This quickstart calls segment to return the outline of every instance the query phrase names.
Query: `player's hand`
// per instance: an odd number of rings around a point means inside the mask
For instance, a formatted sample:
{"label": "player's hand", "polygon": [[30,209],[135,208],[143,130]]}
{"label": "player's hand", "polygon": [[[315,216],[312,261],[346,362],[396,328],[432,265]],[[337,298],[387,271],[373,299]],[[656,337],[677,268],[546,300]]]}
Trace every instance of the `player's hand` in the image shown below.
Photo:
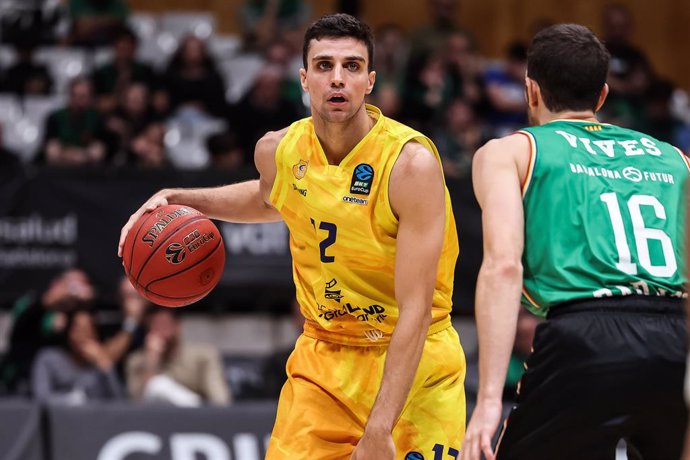
{"label": "player's hand", "polygon": [[394,460],[396,451],[392,435],[389,430],[381,430],[365,429],[364,434],[358,443],[351,457],[351,460]]}
{"label": "player's hand", "polygon": [[132,214],[127,222],[121,230],[118,246],[118,257],[122,257],[122,252],[127,234],[141,216],[147,212],[150,212],[161,206],[164,206],[168,204],[167,194],[167,190],[161,190],[148,199],[136,212]]}
{"label": "player's hand", "polygon": [[495,456],[491,444],[493,436],[501,419],[502,413],[502,403],[500,399],[485,399],[478,402],[466,431],[459,459],[457,460],[480,460],[482,452],[487,460],[494,460]]}

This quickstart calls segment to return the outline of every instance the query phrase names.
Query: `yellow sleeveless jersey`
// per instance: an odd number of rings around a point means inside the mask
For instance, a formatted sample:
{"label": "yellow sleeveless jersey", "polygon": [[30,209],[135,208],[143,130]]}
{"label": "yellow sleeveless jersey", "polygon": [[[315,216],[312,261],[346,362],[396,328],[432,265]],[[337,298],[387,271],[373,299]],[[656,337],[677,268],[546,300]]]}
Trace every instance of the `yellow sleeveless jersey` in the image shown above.
{"label": "yellow sleeveless jersey", "polygon": [[[375,121],[373,128],[338,165],[330,165],[315,133],[311,117],[293,123],[278,146],[276,154],[277,173],[270,197],[271,202],[281,214],[290,231],[290,243],[297,300],[306,319],[305,333],[323,339],[346,344],[375,342],[376,346],[389,340],[399,314],[394,291],[394,274],[398,221],[391,208],[388,188],[391,171],[403,146],[411,140],[421,143],[438,157],[438,153],[433,143],[419,132],[386,117],[375,107],[367,105],[367,112]],[[455,223],[447,188],[445,194],[445,233],[433,298],[431,334],[450,325],[454,269],[459,250]]]}

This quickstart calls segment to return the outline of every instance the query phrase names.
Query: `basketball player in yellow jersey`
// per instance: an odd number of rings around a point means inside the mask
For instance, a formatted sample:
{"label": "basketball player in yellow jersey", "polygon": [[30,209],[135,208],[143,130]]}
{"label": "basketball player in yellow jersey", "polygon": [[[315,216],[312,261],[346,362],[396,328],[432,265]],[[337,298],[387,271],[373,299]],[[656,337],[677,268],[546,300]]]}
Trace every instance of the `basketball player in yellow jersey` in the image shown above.
{"label": "basketball player in yellow jersey", "polygon": [[437,150],[424,135],[387,118],[363,101],[373,88],[373,38],[368,27],[350,15],[338,14],[324,17],[312,24],[305,34],[301,83],[310,98],[312,116],[277,132],[269,132],[256,144],[255,161],[261,179],[212,189],[166,189],[155,194],[130,219],[122,230],[119,253],[126,234],[142,213],[168,203],[190,205],[213,218],[236,222],[285,221],[289,228],[297,297],[306,322],[287,365],[288,380],[281,393],[276,420],[266,459],[445,460],[457,457],[465,427],[464,377],[465,363],[457,335],[450,323],[453,271],[459,249],[454,220]]}

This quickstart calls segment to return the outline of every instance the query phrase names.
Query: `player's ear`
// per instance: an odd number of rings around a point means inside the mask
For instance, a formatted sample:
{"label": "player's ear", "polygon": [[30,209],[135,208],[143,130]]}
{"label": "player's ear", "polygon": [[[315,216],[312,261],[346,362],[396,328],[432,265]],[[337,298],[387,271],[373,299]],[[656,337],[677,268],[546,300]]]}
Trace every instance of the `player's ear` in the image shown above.
{"label": "player's ear", "polygon": [[525,90],[526,100],[529,107],[534,108],[538,107],[539,95],[540,91],[537,83],[529,77],[525,77]]}
{"label": "player's ear", "polygon": [[308,86],[306,76],[306,69],[302,68],[300,68],[299,73],[300,78],[300,82],[302,89],[306,92],[308,92]]}
{"label": "player's ear", "polygon": [[607,83],[605,83],[602,88],[597,105],[595,111],[595,113],[599,111],[603,105],[609,93],[609,87]]}
{"label": "player's ear", "polygon": [[371,94],[372,91],[374,87],[376,76],[376,72],[371,70],[368,74],[368,86],[366,92],[367,95]]}

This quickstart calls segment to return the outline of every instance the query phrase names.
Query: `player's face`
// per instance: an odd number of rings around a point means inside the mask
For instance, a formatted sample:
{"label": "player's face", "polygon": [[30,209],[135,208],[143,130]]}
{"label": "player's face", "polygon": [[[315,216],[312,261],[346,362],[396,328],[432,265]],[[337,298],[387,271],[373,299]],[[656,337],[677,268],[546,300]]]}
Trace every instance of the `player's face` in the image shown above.
{"label": "player's face", "polygon": [[304,90],[309,93],[312,113],[329,122],[343,122],[352,118],[362,107],[365,96],[372,91],[375,78],[375,72],[368,72],[368,61],[369,57],[365,43],[356,39],[348,37],[340,38],[325,38],[311,41],[307,57],[307,69],[300,69],[301,84]]}

